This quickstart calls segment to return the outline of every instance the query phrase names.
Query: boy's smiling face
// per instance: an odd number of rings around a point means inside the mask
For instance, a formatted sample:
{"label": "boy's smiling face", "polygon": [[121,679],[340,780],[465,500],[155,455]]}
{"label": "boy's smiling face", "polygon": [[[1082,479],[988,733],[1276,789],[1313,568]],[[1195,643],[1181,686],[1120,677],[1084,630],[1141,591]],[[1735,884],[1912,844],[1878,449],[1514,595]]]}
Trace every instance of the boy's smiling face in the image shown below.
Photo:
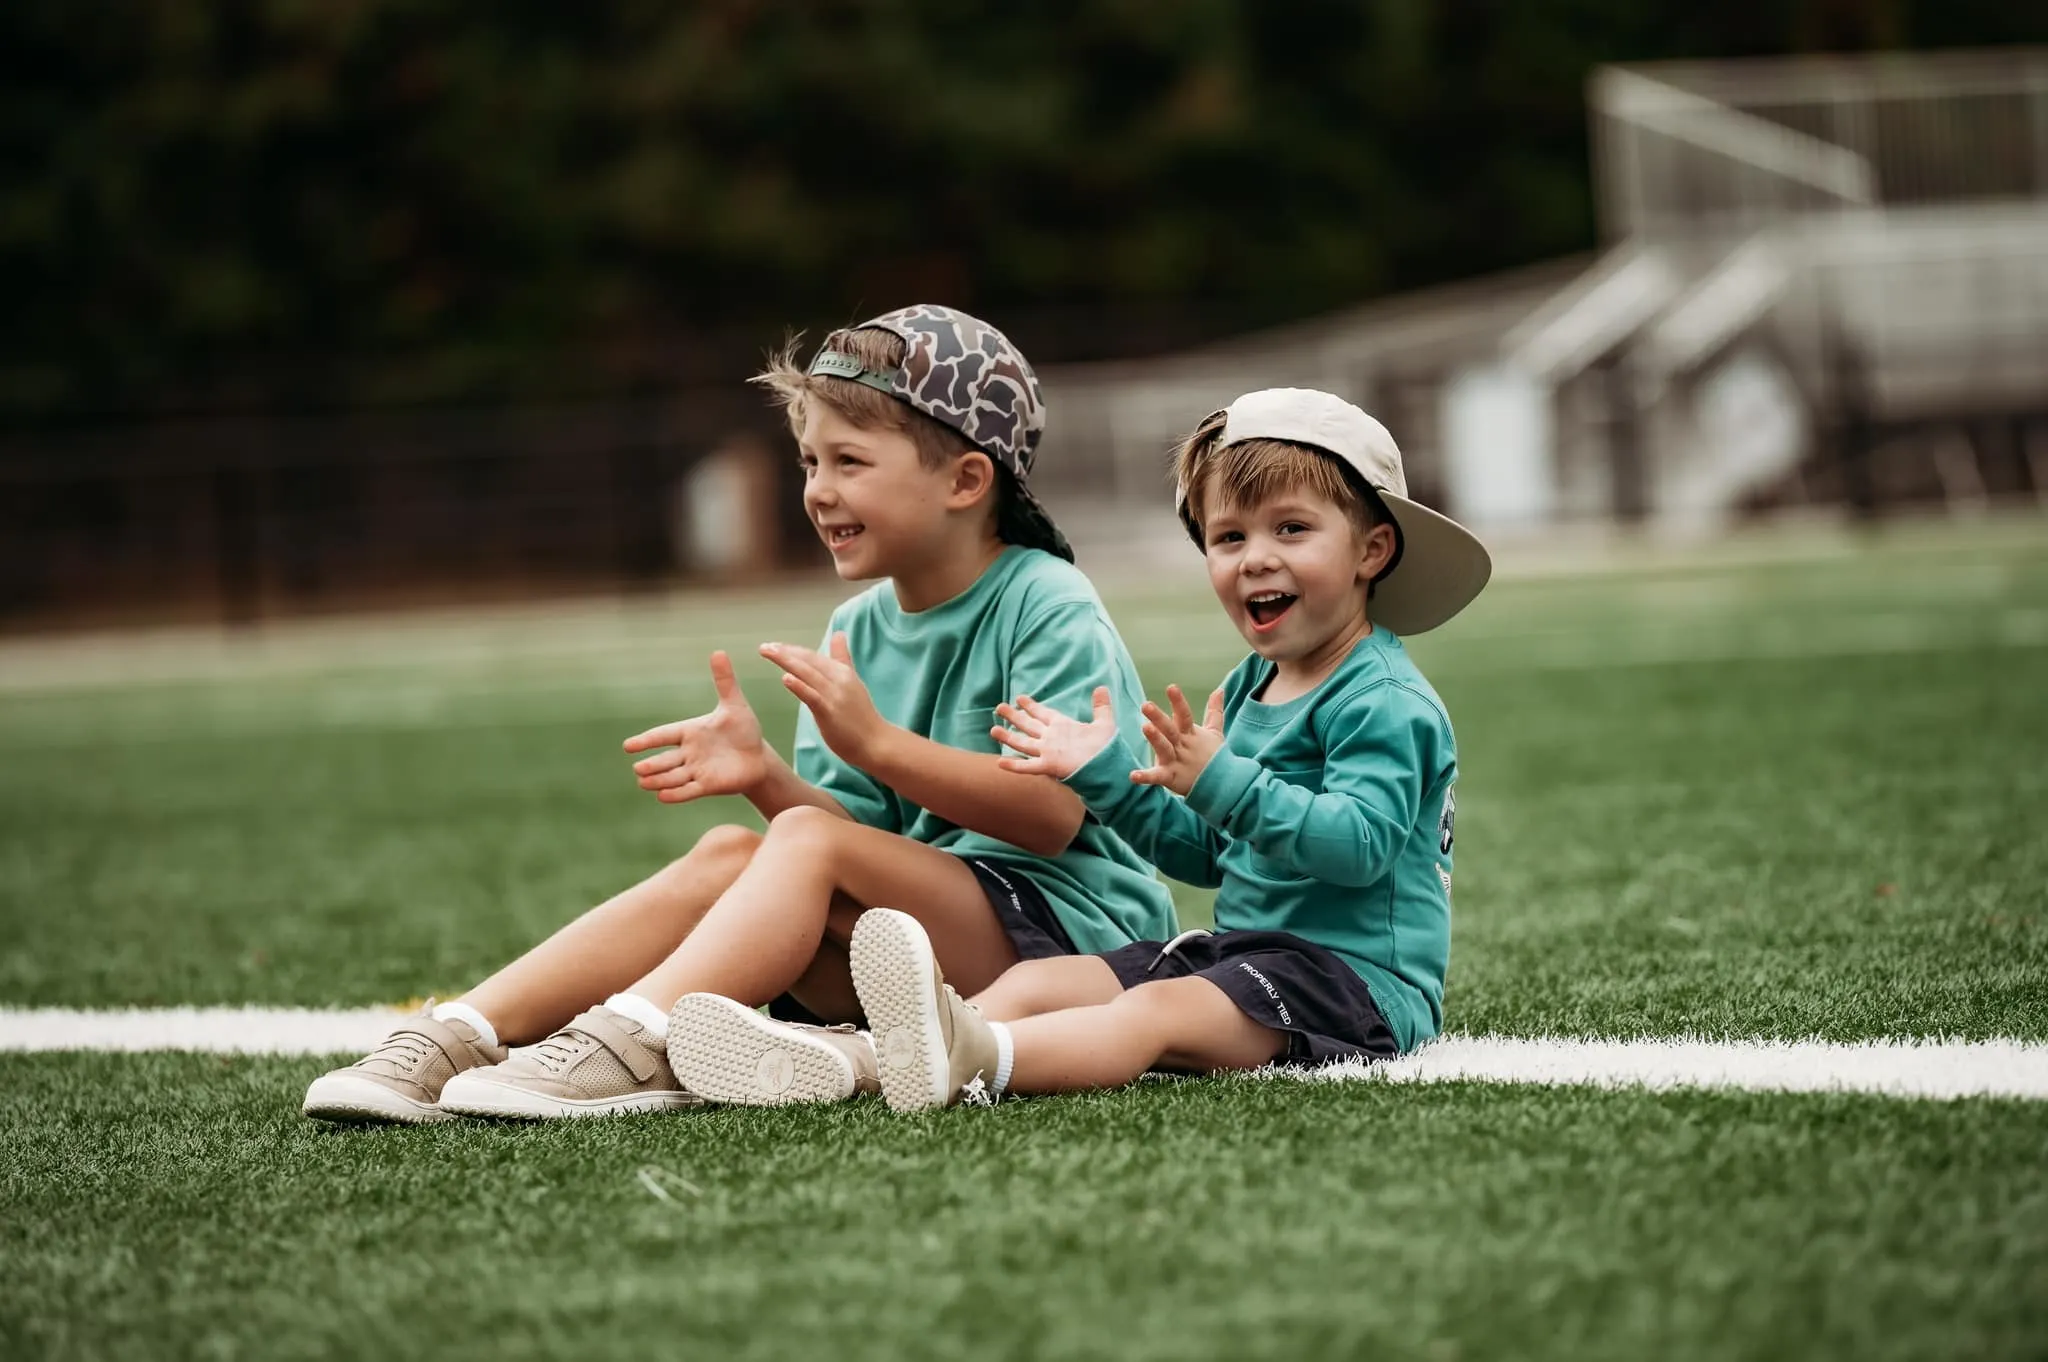
{"label": "boy's smiling face", "polygon": [[798,443],[805,476],[804,503],[807,514],[831,553],[839,577],[851,581],[903,576],[917,571],[944,550],[951,514],[959,509],[959,459],[935,469],[925,466],[911,437],[899,429],[860,427],[821,400],[809,403]]}
{"label": "boy's smiling face", "polygon": [[1204,551],[1212,587],[1233,624],[1255,652],[1289,670],[1296,664],[1312,668],[1337,661],[1367,631],[1367,586],[1393,554],[1394,531],[1384,524],[1361,537],[1342,507],[1304,489],[1285,490],[1253,506],[1233,506],[1212,486],[1202,520]]}

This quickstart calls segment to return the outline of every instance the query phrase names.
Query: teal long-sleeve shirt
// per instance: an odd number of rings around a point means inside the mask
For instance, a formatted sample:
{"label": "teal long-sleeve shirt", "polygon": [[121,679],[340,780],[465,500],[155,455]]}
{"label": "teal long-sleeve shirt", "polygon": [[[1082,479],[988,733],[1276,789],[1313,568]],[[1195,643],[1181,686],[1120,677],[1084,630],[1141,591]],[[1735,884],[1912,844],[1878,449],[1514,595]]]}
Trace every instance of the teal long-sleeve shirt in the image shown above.
{"label": "teal long-sleeve shirt", "polygon": [[1286,931],[1329,949],[1359,973],[1404,1051],[1439,1033],[1448,956],[1456,752],[1452,729],[1443,704],[1394,634],[1376,627],[1320,686],[1302,696],[1274,706],[1258,700],[1276,668],[1255,654],[1236,667],[1225,682],[1225,743],[1183,800],[1162,787],[1130,783],[1129,771],[1146,764],[1121,737],[1067,781],[1096,816],[1169,877],[1219,889],[1214,912],[1218,929]]}

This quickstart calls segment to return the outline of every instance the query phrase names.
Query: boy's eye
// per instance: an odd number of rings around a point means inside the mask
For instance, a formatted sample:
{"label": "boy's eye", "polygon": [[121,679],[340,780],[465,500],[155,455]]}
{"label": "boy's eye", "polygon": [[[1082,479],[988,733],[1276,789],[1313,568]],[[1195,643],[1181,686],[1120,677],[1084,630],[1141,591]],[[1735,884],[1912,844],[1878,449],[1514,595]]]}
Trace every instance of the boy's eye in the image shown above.
{"label": "boy's eye", "polygon": [[1244,537],[1241,531],[1232,530],[1218,531],[1211,539],[1211,543],[1226,544],[1240,542]]}
{"label": "boy's eye", "polygon": [[1305,532],[1310,528],[1298,522],[1287,522],[1278,527],[1278,533],[1283,535]]}

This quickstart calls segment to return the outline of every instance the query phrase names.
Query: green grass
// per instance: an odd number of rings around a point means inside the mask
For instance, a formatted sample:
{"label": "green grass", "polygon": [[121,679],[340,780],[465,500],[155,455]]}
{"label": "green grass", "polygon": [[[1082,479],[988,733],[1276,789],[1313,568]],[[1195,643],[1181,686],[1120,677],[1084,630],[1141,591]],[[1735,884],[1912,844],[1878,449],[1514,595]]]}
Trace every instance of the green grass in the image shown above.
{"label": "green grass", "polygon": [[[174,1056],[0,1056],[0,1357],[717,1356],[2044,1358],[2048,1342],[2048,1107],[1844,1097],[1202,1081],[899,1120],[870,1102],[826,1111],[713,1113],[539,1129],[323,1130],[295,1115],[315,1062]],[[1472,1033],[2048,1036],[2048,537],[2028,533],[1916,532],[1785,560],[1498,584],[1456,625],[1413,644],[1457,720],[1463,769],[1450,1025]],[[662,808],[634,790],[618,740],[708,701],[703,652],[818,633],[828,597],[813,591],[667,600],[522,617],[294,629],[242,641],[136,640],[104,648],[0,648],[0,1004],[367,1003],[460,989],[582,908],[659,865],[737,807]],[[1151,687],[1211,684],[1239,648],[1185,576],[1111,599]],[[778,737],[792,714],[763,667],[742,672]]]}
{"label": "green grass", "polygon": [[[779,1357],[1433,1357],[1624,1358],[2037,1356],[2048,1331],[2048,1126],[2028,1105],[1902,1103],[1876,1099],[1209,1081],[1150,1085],[1125,1093],[895,1119],[876,1102],[796,1112],[731,1112],[560,1126],[330,1132],[297,1118],[293,1099],[315,1064],[180,1057],[39,1057],[0,1061],[0,1351],[10,1357],[192,1356]],[[638,1178],[651,1168],[673,1200],[657,1200]]]}
{"label": "green grass", "polygon": [[[1447,1003],[1451,1026],[1470,1031],[1869,1037],[1895,1034],[2048,1037],[2048,703],[2048,552],[2026,539],[1983,546],[1941,540],[1813,563],[1500,584],[1468,618],[1414,646],[1452,708],[1462,756],[1455,949]],[[690,605],[598,633],[586,619],[507,644],[504,655],[417,658],[418,638],[321,657],[295,671],[281,645],[229,680],[19,690],[0,702],[0,1001],[47,1004],[384,1002],[464,987],[578,911],[677,856],[713,821],[754,818],[739,802],[666,809],[634,789],[617,743],[629,731],[704,706],[703,651],[817,633],[824,606],[815,595],[740,608]],[[1208,685],[1240,652],[1213,604],[1184,591],[1122,598],[1115,607],[1150,684]],[[756,665],[749,688],[778,738],[793,718],[785,694]],[[1206,922],[1207,896],[1185,892],[1184,916]]]}

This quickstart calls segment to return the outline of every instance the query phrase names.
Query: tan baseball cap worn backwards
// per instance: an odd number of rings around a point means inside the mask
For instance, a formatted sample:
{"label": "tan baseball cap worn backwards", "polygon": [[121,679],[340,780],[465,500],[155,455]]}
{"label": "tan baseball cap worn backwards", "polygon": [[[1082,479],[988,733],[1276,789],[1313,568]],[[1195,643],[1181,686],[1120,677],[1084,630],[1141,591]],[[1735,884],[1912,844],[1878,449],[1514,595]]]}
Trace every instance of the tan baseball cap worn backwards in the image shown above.
{"label": "tan baseball cap worn backwards", "polygon": [[[1473,534],[1453,520],[1408,498],[1400,450],[1385,427],[1358,407],[1331,394],[1316,390],[1280,388],[1256,391],[1237,398],[1225,411],[1225,426],[1214,447],[1216,451],[1250,439],[1273,439],[1314,448],[1337,458],[1378,493],[1398,527],[1402,546],[1393,568],[1376,581],[1370,616],[1396,634],[1419,634],[1445,623],[1473,600],[1489,579],[1492,565],[1487,550]],[[1186,488],[1177,492],[1177,508],[1199,546],[1202,540],[1185,506]]]}

